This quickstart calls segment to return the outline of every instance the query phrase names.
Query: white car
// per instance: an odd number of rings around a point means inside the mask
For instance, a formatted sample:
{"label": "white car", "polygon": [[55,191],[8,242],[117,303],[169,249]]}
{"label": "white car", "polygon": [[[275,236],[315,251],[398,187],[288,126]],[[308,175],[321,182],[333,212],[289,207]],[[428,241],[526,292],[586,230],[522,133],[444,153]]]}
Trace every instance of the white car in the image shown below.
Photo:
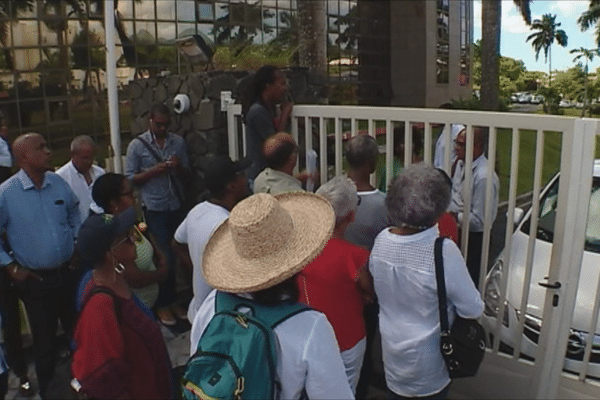
{"label": "white car", "polygon": [[[508,274],[505,308],[499,333],[500,339],[500,350],[511,352],[515,345],[514,340],[520,333],[518,331],[520,318],[525,317],[524,329],[521,345],[521,353],[526,357],[534,357],[540,332],[546,289],[537,283],[545,281],[549,269],[554,231],[559,180],[559,175],[556,175],[543,190],[540,203],[537,235],[533,260],[529,297],[526,312],[519,310],[525,274],[527,250],[531,217],[531,209],[526,213],[513,234],[510,265],[508,269],[503,263],[501,254],[487,275],[484,286],[484,294],[485,310],[482,318],[490,348],[495,339],[493,334],[500,307],[500,287],[503,274]],[[592,317],[596,288],[599,276],[600,254],[600,159],[594,162],[594,174],[585,244],[575,309],[563,369],[576,373],[580,371],[588,335],[589,325]],[[600,379],[600,327],[596,327],[587,375]]]}

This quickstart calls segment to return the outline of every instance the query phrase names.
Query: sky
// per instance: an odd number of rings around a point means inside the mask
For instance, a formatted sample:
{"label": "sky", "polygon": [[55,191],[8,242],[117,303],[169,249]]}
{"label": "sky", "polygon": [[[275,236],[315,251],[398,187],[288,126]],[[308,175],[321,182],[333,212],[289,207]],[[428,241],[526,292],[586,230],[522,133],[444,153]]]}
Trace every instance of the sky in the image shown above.
{"label": "sky", "polygon": [[[564,30],[568,38],[568,44],[564,49],[555,42],[552,46],[552,70],[565,70],[574,66],[573,58],[577,55],[568,53],[571,49],[583,47],[596,49],[594,27],[583,33],[577,24],[578,18],[589,6],[589,0],[556,0],[552,1],[532,0],[531,9],[532,20],[539,19],[545,14],[557,14],[556,22],[561,23],[560,29]],[[530,41],[526,42],[527,37],[533,32],[525,24],[521,15],[512,0],[502,0],[501,55],[522,60],[529,71],[539,71],[548,72],[548,65],[545,61],[543,50],[540,51],[538,62],[535,58],[535,54]],[[481,0],[474,0],[474,40],[481,39]],[[596,57],[589,65],[590,71],[595,71],[600,65],[600,57]]]}

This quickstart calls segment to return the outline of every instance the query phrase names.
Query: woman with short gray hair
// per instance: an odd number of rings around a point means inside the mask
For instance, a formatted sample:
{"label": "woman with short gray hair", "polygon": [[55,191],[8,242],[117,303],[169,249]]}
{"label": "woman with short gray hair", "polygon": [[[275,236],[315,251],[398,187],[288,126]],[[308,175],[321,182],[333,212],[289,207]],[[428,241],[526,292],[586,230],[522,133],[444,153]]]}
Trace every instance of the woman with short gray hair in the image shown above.
{"label": "woman with short gray hair", "polygon": [[336,222],[332,238],[328,241],[322,252],[304,269],[297,275],[296,280],[300,295],[300,301],[325,314],[333,327],[340,350],[351,389],[355,392],[364,357],[366,346],[366,332],[363,317],[363,310],[365,303],[372,302],[373,296],[372,281],[366,267],[370,252],[343,239],[346,228],[353,220],[359,197],[354,182],[347,177],[339,175],[321,186],[316,193],[326,198],[335,210]]}
{"label": "woman with short gray hair", "polygon": [[[373,278],[375,290],[380,306],[380,326],[384,367],[389,399],[399,399],[414,397],[444,399],[448,392],[450,379],[440,351],[440,328],[434,254],[434,244],[439,234],[437,223],[449,205],[451,188],[442,172],[423,162],[406,168],[392,183],[386,199],[386,206],[392,226],[382,231],[377,237],[370,257],[369,268]],[[457,314],[465,318],[478,318],[483,310],[483,302],[471,279],[460,251],[453,241],[445,240],[442,249],[450,325]]]}

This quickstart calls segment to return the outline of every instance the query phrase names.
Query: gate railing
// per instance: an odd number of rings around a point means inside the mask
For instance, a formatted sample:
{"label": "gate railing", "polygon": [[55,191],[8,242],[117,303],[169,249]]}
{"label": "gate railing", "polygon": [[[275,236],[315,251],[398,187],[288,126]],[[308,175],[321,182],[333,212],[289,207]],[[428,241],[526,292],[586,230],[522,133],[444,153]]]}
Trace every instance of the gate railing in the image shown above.
{"label": "gate railing", "polygon": [[[383,107],[295,105],[291,120],[291,133],[303,150],[316,149],[319,155],[319,170],[322,183],[334,176],[344,172],[343,143],[348,138],[364,132],[376,138],[385,155],[386,188],[392,179],[394,151],[394,127],[404,130],[404,166],[412,164],[412,127],[417,123],[423,127],[423,160],[431,164],[435,145],[440,130],[456,124],[466,125],[465,185],[470,188],[472,181],[473,129],[481,126],[489,128],[486,154],[490,165],[501,166],[500,189],[507,208],[507,222],[504,231],[491,238],[493,223],[492,201],[486,202],[479,288],[481,292],[490,260],[490,237],[494,242],[504,237],[505,246],[502,254],[504,265],[510,268],[512,235],[517,196],[526,190],[532,193],[532,215],[539,215],[540,192],[547,180],[559,169],[562,177],[559,189],[555,236],[547,282],[564,282],[560,288],[547,291],[543,317],[543,324],[537,349],[534,384],[530,395],[542,398],[554,397],[562,369],[561,360],[564,356],[574,309],[585,235],[595,147],[595,138],[598,128],[596,120],[523,114]],[[228,109],[228,135],[230,156],[235,160],[246,153],[245,129],[241,120],[241,106],[232,104]],[[531,218],[526,266],[520,308],[524,315],[528,304],[537,228],[537,218]],[[467,255],[471,196],[471,191],[465,191],[461,247],[462,254]],[[449,175],[451,168],[450,150],[453,145],[451,135],[445,135],[444,169]],[[505,310],[507,278],[505,272],[500,295],[498,315],[502,316]],[[486,183],[486,199],[492,195],[492,175],[495,171],[489,169]],[[490,353],[499,355],[499,340],[495,340]],[[523,181],[532,173],[531,186],[523,188]],[[519,351],[515,350],[512,356],[514,362],[520,362]],[[496,322],[495,333],[500,330],[502,321],[500,316]],[[525,318],[521,318],[519,332],[523,332]],[[516,349],[520,349],[522,335],[518,335]],[[555,294],[563,300],[554,305]],[[600,301],[596,292],[596,313]],[[582,369],[587,370],[588,358]]]}

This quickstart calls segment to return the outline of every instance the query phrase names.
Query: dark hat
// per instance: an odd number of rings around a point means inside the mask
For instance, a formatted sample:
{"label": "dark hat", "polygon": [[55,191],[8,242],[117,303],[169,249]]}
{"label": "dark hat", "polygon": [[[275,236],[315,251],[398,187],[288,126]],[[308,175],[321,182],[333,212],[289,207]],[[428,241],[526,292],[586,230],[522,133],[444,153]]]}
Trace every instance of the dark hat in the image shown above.
{"label": "dark hat", "polygon": [[222,193],[226,185],[234,179],[238,173],[248,168],[253,162],[247,157],[235,162],[231,160],[229,156],[216,156],[208,161],[204,171],[205,186],[213,195]]}
{"label": "dark hat", "polygon": [[87,218],[79,230],[77,241],[77,248],[80,256],[83,261],[92,267],[101,262],[116,238],[121,235],[129,231],[136,221],[136,214],[134,208],[132,207],[117,215],[105,214],[93,215]]}

